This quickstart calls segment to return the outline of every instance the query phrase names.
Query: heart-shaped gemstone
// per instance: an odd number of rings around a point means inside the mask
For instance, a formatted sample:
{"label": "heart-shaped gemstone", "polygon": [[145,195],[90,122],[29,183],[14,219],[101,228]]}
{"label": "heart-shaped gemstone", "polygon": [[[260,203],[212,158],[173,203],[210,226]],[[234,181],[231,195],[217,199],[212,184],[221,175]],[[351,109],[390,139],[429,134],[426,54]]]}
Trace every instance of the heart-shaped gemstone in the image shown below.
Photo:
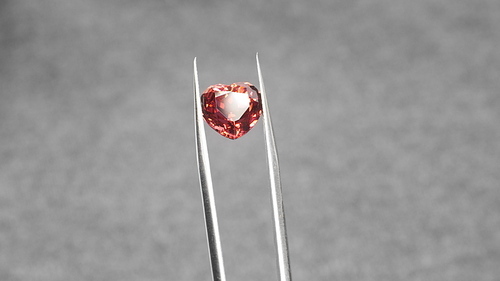
{"label": "heart-shaped gemstone", "polygon": [[255,126],[262,112],[261,95],[257,88],[249,82],[238,82],[230,85],[218,84],[210,86],[203,92],[201,99],[203,114],[204,118],[209,125],[211,127],[221,135],[230,139],[236,139],[242,136]]}

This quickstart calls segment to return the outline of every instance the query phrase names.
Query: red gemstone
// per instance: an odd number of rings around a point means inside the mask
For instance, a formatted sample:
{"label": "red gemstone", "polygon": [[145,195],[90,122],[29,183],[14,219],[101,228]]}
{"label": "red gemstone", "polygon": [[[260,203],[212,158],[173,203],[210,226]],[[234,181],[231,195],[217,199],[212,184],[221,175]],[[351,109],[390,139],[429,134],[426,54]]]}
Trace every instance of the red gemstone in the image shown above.
{"label": "red gemstone", "polygon": [[221,135],[230,139],[236,139],[242,136],[255,126],[262,112],[261,98],[260,93],[255,86],[247,82],[239,82],[229,85],[219,84],[213,85],[207,88],[202,95],[201,102],[204,117],[208,124]]}

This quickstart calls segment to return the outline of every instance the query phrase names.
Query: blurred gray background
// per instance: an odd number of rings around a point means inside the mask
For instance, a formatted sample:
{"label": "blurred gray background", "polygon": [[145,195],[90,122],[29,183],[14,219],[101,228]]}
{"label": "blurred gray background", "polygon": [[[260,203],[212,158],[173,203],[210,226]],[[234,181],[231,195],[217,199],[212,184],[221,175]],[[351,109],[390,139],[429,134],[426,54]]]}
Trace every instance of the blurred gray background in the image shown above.
{"label": "blurred gray background", "polygon": [[[294,280],[455,280],[474,281],[500,280],[500,2],[496,0],[401,1],[397,0],[179,1],[2,0],[0,10],[0,281],[32,280],[211,280],[194,152],[192,78],[192,60],[197,56],[202,90],[211,84],[244,81],[258,83],[254,55],[259,52],[279,149]],[[224,139],[207,127],[228,280],[276,280],[274,248],[262,128],[261,124],[237,142]]]}

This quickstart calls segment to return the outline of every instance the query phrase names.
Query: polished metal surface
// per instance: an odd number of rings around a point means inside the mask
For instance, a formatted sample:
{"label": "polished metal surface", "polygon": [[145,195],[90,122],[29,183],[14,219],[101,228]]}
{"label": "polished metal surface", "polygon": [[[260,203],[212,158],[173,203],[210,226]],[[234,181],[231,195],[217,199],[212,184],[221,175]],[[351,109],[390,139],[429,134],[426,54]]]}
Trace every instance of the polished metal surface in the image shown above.
{"label": "polished metal surface", "polygon": [[195,115],[195,133],[200,184],[203,206],[205,218],[205,222],[213,280],[216,281],[226,281],[222,253],[216,209],[209,159],[204,123],[201,108],[199,87],[196,57],[194,60],[194,93]]}
{"label": "polished metal surface", "polygon": [[279,167],[278,155],[267,101],[267,97],[261,70],[258,53],[256,54],[256,58],[259,81],[262,100],[263,114],[262,114],[267,157],[270,176],[271,198],[275,235],[275,239],[277,251],[277,258],[279,281],[291,281],[291,274],[289,258],[284,209],[283,202],[281,183]]}

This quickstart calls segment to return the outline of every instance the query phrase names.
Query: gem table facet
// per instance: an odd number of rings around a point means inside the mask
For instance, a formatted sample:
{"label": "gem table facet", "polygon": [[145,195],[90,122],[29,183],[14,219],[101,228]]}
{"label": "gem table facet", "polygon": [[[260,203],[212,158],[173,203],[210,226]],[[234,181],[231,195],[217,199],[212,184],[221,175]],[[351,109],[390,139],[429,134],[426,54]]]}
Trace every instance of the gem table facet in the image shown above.
{"label": "gem table facet", "polygon": [[202,109],[204,118],[209,125],[211,127],[221,135],[230,139],[237,139],[245,134],[254,127],[260,117],[262,112],[261,95],[257,88],[253,85],[247,82],[238,82],[230,85],[218,84],[210,86],[203,92],[201,99]]}

